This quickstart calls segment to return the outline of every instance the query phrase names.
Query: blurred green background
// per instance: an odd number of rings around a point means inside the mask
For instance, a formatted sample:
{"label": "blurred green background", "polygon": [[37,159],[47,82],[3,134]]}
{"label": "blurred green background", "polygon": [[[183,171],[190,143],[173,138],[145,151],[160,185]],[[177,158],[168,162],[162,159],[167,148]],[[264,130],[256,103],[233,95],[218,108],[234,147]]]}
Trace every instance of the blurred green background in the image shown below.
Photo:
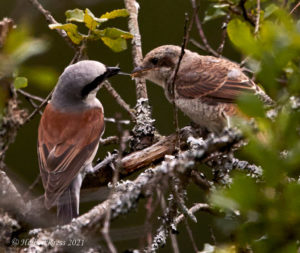
{"label": "blurred green background", "polygon": [[[54,86],[58,76],[71,61],[74,52],[56,32],[49,29],[44,17],[28,1],[20,0],[1,0],[0,17],[12,17],[19,28],[26,24],[30,30],[33,37],[43,39],[49,43],[49,49],[44,53],[31,58],[25,62],[19,71],[19,75],[28,77],[29,85],[25,90],[34,94],[45,97]],[[184,16],[186,11],[191,18],[192,12],[190,1],[186,0],[140,0],[139,22],[144,55],[153,48],[165,44],[181,45],[183,36]],[[38,114],[34,119],[20,129],[15,142],[10,147],[7,153],[6,162],[10,170],[9,174],[18,184],[20,191],[24,193],[39,173],[36,151],[37,130],[40,117]],[[120,251],[139,246],[146,214],[143,200],[136,210],[112,223],[112,237]],[[97,16],[114,9],[124,8],[124,2],[120,0],[52,0],[50,1],[40,1],[45,9],[49,10],[58,22],[65,23],[65,10],[77,8],[83,9],[88,8]],[[155,125],[161,134],[166,135],[174,132],[172,107],[166,100],[162,89],[151,83],[147,84],[149,98],[153,111],[153,117],[156,121]],[[128,49],[120,53],[114,53],[100,41],[88,43],[88,58],[100,61],[107,65],[113,66],[119,64],[123,72],[130,72],[133,68],[132,64],[131,47],[129,39]],[[202,249],[203,243],[208,241],[213,245],[209,216],[204,214],[197,214],[198,224],[191,224],[199,249]],[[111,79],[112,85],[133,108],[135,104],[135,84],[128,76],[118,76]],[[124,119],[129,117],[119,106],[105,89],[101,89],[98,95],[105,109],[105,117],[114,117],[116,112],[121,112]],[[204,29],[209,41],[213,48],[218,48],[222,32],[221,27],[222,19],[206,23]],[[185,229],[181,224],[179,231],[178,239],[182,252],[189,252],[193,250]],[[188,202],[188,206],[195,202],[200,202],[203,197],[202,191],[191,186]],[[229,42],[225,44],[224,55],[230,59],[238,61],[240,57],[232,48]],[[110,21],[106,25],[119,27],[124,30],[128,30],[126,17]],[[116,134],[116,125],[107,122],[104,137]],[[31,70],[41,70],[46,69],[50,75],[38,78],[36,73],[29,75]],[[205,0],[201,2],[199,15],[202,19],[207,4]],[[180,126],[184,126],[190,122],[185,116],[180,113]],[[99,151],[98,157],[103,158],[107,151],[115,148],[111,146]],[[36,197],[43,192],[41,184],[33,190]],[[28,102],[19,95],[22,100],[21,106],[33,110]],[[194,27],[190,35],[193,39],[200,40],[197,32]],[[81,212],[91,207],[94,203],[90,203],[81,206]],[[170,252],[170,241],[168,245],[160,252]],[[202,52],[191,44],[187,47],[194,51]],[[96,198],[102,200],[101,193],[106,192],[102,190]],[[214,233],[219,234],[214,228]]]}

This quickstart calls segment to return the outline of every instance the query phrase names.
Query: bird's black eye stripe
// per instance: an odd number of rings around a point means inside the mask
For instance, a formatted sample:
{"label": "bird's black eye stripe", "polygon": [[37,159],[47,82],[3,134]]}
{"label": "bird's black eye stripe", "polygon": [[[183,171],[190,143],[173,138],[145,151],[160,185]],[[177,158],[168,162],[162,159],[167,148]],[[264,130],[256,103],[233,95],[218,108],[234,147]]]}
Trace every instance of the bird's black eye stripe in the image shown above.
{"label": "bird's black eye stripe", "polygon": [[84,98],[92,91],[97,88],[98,85],[102,83],[105,79],[113,76],[118,74],[120,70],[120,68],[118,67],[110,67],[106,66],[106,71],[101,75],[97,77],[90,83],[84,86],[82,90],[81,89],[81,94],[82,98]]}
{"label": "bird's black eye stripe", "polygon": [[149,61],[153,64],[156,65],[158,63],[159,59],[157,58],[153,58]]}
{"label": "bird's black eye stripe", "polygon": [[91,82],[83,87],[82,91],[81,89],[81,94],[82,98],[84,98],[92,91],[97,88],[97,87],[100,83],[104,81],[107,76],[107,75],[106,71],[105,73],[97,77]]}

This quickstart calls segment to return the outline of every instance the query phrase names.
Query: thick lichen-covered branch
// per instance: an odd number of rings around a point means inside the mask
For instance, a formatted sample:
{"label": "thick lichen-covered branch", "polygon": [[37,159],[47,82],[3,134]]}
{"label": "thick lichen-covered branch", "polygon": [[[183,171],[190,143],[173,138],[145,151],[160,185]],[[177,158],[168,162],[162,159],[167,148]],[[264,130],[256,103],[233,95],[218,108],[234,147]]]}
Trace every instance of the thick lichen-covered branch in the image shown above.
{"label": "thick lichen-covered branch", "polygon": [[[145,148],[153,143],[154,137],[155,129],[153,125],[154,121],[151,117],[151,108],[149,104],[147,91],[146,86],[146,82],[144,78],[135,78],[137,103],[135,108],[136,112],[136,124],[132,131],[133,135],[131,146],[133,150],[139,150]],[[124,0],[125,5],[130,15],[128,25],[130,33],[134,36],[132,40],[132,49],[133,63],[134,67],[140,66],[143,60],[142,49],[141,37],[139,29],[138,21],[138,17],[139,5],[135,0]]]}
{"label": "thick lichen-covered branch", "polygon": [[[181,173],[182,174],[192,169],[197,161],[201,161],[217,150],[227,150],[232,148],[234,144],[238,143],[242,139],[241,135],[231,131],[229,131],[219,137],[209,137],[195,148],[182,152],[178,156],[163,162],[159,165],[153,168],[149,169],[142,173],[133,181],[126,181],[120,182],[115,186],[115,190],[111,198],[96,206],[88,212],[73,220],[70,224],[50,229],[40,230],[35,230],[30,233],[34,235],[33,240],[46,239],[51,240],[64,238],[64,240],[68,240],[68,238],[85,238],[85,234],[91,236],[92,232],[97,232],[101,228],[108,208],[111,208],[111,219],[114,219],[121,215],[125,214],[137,205],[140,198],[147,196],[149,187],[155,187],[165,178],[171,177],[176,173]],[[49,251],[49,245],[39,245],[39,249],[35,249],[36,243],[30,247],[31,251],[37,250],[37,252],[41,252],[47,248]],[[56,252],[58,246],[50,248],[50,252]]]}

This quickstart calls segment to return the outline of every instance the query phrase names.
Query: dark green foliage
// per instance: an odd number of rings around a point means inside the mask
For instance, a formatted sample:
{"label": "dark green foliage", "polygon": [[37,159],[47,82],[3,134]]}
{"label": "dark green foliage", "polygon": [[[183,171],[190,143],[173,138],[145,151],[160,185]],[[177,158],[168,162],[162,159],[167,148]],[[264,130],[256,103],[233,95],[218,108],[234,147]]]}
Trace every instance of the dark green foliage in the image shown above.
{"label": "dark green foliage", "polygon": [[[243,15],[235,15],[229,23],[227,31],[231,42],[248,60],[248,67],[252,68],[257,81],[277,103],[277,114],[272,120],[268,118],[261,102],[253,96],[244,96],[239,99],[238,103],[243,113],[256,118],[256,129],[243,121],[238,119],[240,126],[249,140],[249,144],[242,151],[244,157],[258,165],[262,166],[263,172],[263,177],[260,182],[240,173],[233,176],[233,182],[229,188],[220,188],[211,195],[211,203],[229,213],[238,211],[238,215],[231,215],[231,221],[226,218],[217,221],[224,231],[231,233],[234,239],[233,245],[245,249],[250,248],[255,252],[296,252],[298,240],[300,236],[300,185],[298,181],[300,174],[300,111],[298,98],[300,83],[299,57],[300,53],[300,36],[299,21],[290,13],[289,2],[285,9],[273,1],[262,1],[261,6],[259,29],[255,34],[255,27],[248,22]],[[246,9],[250,16],[257,17],[256,1],[247,1]]]}

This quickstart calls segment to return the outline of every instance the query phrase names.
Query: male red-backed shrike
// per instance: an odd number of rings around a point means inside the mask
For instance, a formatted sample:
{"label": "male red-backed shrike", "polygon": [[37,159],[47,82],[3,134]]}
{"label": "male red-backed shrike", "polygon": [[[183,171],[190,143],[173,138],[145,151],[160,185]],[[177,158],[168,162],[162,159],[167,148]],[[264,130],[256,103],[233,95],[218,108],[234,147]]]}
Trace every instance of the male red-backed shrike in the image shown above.
{"label": "male red-backed shrike", "polygon": [[51,100],[46,107],[41,119],[38,131],[38,153],[40,172],[45,192],[45,205],[47,210],[56,204],[57,208],[58,222],[62,224],[68,223],[79,214],[79,196],[81,184],[83,179],[81,171],[90,166],[97,151],[100,138],[104,131],[104,113],[102,105],[96,97],[96,94],[102,81],[118,73],[120,69],[116,67],[107,67],[100,62],[88,60],[84,60],[67,67],[59,78]]}
{"label": "male red-backed shrike", "polygon": [[[219,133],[229,124],[229,118],[237,113],[237,107],[235,103],[236,98],[242,93],[249,92],[258,96],[261,100],[267,104],[273,104],[273,101],[265,94],[263,90],[244,74],[238,65],[228,60],[223,59],[210,56],[203,56],[186,49],[175,80],[175,104],[180,109],[194,122],[212,132]],[[132,76],[143,77],[155,83],[164,88],[167,99],[172,102],[172,97],[170,92],[174,76],[175,69],[182,49],[178,46],[170,45],[165,45],[154,49],[146,55],[141,65],[135,68],[132,73]]]}

